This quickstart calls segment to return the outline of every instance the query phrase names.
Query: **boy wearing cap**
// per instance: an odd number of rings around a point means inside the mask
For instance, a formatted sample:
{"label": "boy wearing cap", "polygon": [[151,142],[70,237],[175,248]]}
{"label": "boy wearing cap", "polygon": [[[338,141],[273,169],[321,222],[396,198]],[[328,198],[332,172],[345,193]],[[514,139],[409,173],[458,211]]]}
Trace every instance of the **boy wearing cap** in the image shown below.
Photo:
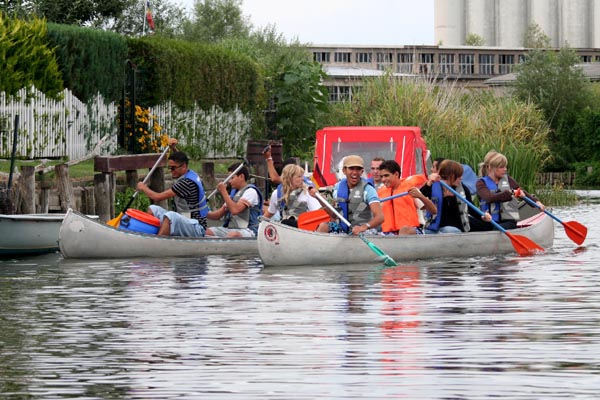
{"label": "boy wearing cap", "polygon": [[332,222],[323,222],[316,230],[322,232],[339,233],[343,232],[350,233],[350,228],[352,234],[356,235],[363,232],[376,233],[376,229],[381,225],[384,220],[383,212],[381,206],[377,193],[374,187],[362,177],[364,169],[364,163],[362,158],[357,155],[349,155],[344,158],[342,171],[345,178],[336,183],[334,187],[333,196],[342,214],[353,226],[349,227],[342,223]]}

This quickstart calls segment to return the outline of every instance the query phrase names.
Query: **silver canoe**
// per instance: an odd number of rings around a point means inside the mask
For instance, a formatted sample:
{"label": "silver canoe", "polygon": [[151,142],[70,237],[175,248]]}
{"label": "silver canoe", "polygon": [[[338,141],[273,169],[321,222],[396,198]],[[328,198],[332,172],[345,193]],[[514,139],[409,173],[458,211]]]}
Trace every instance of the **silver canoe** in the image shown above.
{"label": "silver canoe", "polygon": [[258,255],[256,238],[200,238],[166,237],[121,230],[105,224],[90,219],[78,212],[69,209],[59,230],[59,244],[62,255],[66,258],[120,258],[143,257],[198,257],[212,255]]}
{"label": "silver canoe", "polygon": [[10,215],[0,214],[0,255],[13,255],[40,254],[53,252],[58,250],[58,234],[60,226],[65,214],[22,214]]}
{"label": "silver canoe", "polygon": [[[260,223],[258,234],[258,250],[264,266],[324,265],[341,264],[364,264],[383,263],[376,254],[359,238],[354,236],[326,234],[297,229],[275,222],[265,220]],[[403,236],[367,236],[368,240],[385,252],[396,261],[402,261],[437,258],[491,255],[516,252],[508,236],[498,231],[456,234],[419,235]],[[523,235],[546,249],[552,247],[554,239],[554,225],[552,219],[545,214],[540,213],[520,223],[520,228],[509,231],[513,235]]]}

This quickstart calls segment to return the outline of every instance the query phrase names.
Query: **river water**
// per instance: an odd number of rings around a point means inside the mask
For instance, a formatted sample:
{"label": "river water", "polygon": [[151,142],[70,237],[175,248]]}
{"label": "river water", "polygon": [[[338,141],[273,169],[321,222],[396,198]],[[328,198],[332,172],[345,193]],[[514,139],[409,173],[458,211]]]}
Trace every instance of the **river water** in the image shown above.
{"label": "river water", "polygon": [[599,198],[586,198],[577,206],[552,209],[564,221],[576,220],[589,228],[587,239],[581,248],[569,240],[561,224],[555,224],[555,247],[544,254],[531,257],[497,256],[418,262],[392,267],[357,266],[284,268],[263,268],[258,258],[226,258],[139,260],[65,260],[58,254],[0,261],[0,395],[16,398],[155,399],[180,398],[253,399],[340,399],[363,398],[446,399],[597,399],[600,392],[600,299]]}

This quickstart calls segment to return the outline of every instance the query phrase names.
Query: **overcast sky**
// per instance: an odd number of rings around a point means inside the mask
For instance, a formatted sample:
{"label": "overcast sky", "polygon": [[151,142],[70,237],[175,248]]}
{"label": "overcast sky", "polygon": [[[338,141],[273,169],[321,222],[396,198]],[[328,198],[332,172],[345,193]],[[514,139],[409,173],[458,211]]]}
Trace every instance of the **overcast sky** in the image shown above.
{"label": "overcast sky", "polygon": [[[254,26],[263,27],[269,24],[275,24],[277,32],[282,33],[288,40],[297,39],[302,43],[323,44],[370,45],[434,45],[434,29],[433,0],[270,0],[243,0],[242,7],[243,12]],[[191,10],[195,0],[173,0]]]}

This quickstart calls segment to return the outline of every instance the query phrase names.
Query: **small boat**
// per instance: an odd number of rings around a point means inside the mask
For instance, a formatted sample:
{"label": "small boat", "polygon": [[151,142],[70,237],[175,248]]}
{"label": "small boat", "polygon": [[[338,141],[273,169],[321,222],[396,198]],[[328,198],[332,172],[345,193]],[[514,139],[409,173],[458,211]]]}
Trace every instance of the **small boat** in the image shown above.
{"label": "small boat", "polygon": [[76,211],[70,209],[66,213],[58,234],[60,250],[64,258],[120,258],[143,257],[199,257],[213,255],[258,255],[256,238],[221,238],[209,237],[199,238],[158,236],[156,235],[119,229],[91,219]]}
{"label": "small boat", "polygon": [[58,251],[58,233],[65,214],[18,214],[14,215],[0,214],[0,256],[19,255],[30,255],[48,253]]}
{"label": "small boat", "polygon": [[[272,221],[264,220],[259,224],[258,237],[258,251],[264,266],[285,266],[351,264],[369,264],[382,263],[379,258],[358,236],[319,233],[295,228]],[[439,258],[480,256],[515,253],[515,249],[508,236],[498,231],[452,234],[391,236],[367,236],[368,240],[396,261],[405,261]],[[554,225],[552,219],[543,213],[539,213],[520,222],[518,228],[510,231],[511,235],[521,235],[537,243],[545,249],[552,247],[554,239]]]}

